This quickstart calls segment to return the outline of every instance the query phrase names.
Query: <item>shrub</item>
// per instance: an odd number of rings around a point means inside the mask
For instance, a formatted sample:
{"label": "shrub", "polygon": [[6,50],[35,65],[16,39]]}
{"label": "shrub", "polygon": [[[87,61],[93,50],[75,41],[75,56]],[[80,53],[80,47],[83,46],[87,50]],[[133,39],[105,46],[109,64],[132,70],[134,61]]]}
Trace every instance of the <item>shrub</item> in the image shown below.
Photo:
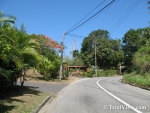
{"label": "shrub", "polygon": [[110,76],[117,75],[117,70],[107,70],[103,71],[98,71],[98,74],[96,75],[101,76]]}
{"label": "shrub", "polygon": [[150,55],[149,57],[150,51],[150,45],[146,45],[148,46],[144,46],[139,49],[134,55],[133,59],[132,63],[133,61],[134,69],[138,72],[136,73],[141,74],[150,73],[149,69],[150,71]]}
{"label": "shrub", "polygon": [[63,73],[64,79],[68,78],[69,74],[69,71],[67,70],[65,71],[63,71]]}
{"label": "shrub", "polygon": [[49,74],[48,73],[45,77],[45,80],[48,81],[51,79],[51,75]]}
{"label": "shrub", "polygon": [[70,73],[75,71],[75,69],[70,68],[69,71]]}
{"label": "shrub", "polygon": [[93,74],[91,73],[87,73],[87,77],[92,78],[93,76]]}
{"label": "shrub", "polygon": [[87,75],[87,72],[83,72],[82,75],[84,77],[88,76]]}
{"label": "shrub", "polygon": [[89,78],[93,77],[93,74],[88,72],[82,72],[82,76],[85,77],[91,77]]}
{"label": "shrub", "polygon": [[145,88],[149,88],[150,86],[150,76],[149,75],[145,76],[137,75],[134,71],[133,73],[124,75],[124,78],[123,76],[122,82],[134,85],[140,87]]}

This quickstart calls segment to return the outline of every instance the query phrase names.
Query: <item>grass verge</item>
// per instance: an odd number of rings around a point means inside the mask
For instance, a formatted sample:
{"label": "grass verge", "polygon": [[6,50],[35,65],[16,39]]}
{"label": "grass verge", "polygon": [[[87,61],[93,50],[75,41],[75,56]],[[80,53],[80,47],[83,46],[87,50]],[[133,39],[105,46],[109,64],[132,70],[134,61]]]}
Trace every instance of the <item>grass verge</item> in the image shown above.
{"label": "grass verge", "polygon": [[105,70],[103,71],[98,71],[98,76],[101,77],[108,77],[117,75],[117,70]]}
{"label": "grass verge", "polygon": [[31,89],[28,87],[26,87],[16,86],[13,90],[9,91],[2,95],[0,95],[0,112],[3,113],[30,113],[45,99],[48,95],[48,94],[32,89]]}
{"label": "grass verge", "polygon": [[150,89],[150,76],[145,76],[137,75],[133,73],[129,74],[127,74],[123,76],[122,81],[124,83],[125,83],[139,87],[146,89]]}

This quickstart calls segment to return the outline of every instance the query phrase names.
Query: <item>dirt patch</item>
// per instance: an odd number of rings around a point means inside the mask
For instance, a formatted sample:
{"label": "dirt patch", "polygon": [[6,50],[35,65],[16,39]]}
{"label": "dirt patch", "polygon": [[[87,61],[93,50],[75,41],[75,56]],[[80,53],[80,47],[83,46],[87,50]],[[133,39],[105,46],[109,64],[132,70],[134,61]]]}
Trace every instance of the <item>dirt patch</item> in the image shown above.
{"label": "dirt patch", "polygon": [[84,78],[76,76],[71,76],[71,75],[66,79],[64,80],[63,78],[61,81],[58,79],[51,80],[47,81],[45,81],[43,75],[39,74],[36,70],[31,69],[30,68],[27,72],[26,80],[29,82],[43,82],[58,83],[68,83],[69,84],[77,81]]}
{"label": "dirt patch", "polygon": [[63,80],[60,82],[65,83],[72,83],[84,78],[80,77],[72,76],[69,76],[67,80]]}

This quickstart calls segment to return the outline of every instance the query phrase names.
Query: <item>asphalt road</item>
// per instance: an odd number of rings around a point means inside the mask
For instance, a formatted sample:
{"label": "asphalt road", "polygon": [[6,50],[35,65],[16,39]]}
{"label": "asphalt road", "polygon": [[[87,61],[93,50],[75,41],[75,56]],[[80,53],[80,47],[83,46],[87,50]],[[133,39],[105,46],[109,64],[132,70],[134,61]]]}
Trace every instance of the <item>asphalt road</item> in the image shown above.
{"label": "asphalt road", "polygon": [[142,89],[126,84],[121,83],[120,81],[121,77],[112,77],[102,78],[98,77],[100,78],[88,78],[80,80],[74,83],[69,85],[59,92],[57,98],[52,101],[52,102],[47,104],[46,106],[47,106],[44,110],[44,111],[38,113],[150,113],[150,91]]}
{"label": "asphalt road", "polygon": [[[38,90],[42,92],[46,92],[47,93],[56,95],[57,94],[65,87],[69,84],[61,83],[50,83],[46,82],[48,83],[44,82],[31,82],[29,81],[28,83],[28,81],[24,83],[24,87],[25,86]],[[18,80],[17,84],[20,85],[20,83]]]}

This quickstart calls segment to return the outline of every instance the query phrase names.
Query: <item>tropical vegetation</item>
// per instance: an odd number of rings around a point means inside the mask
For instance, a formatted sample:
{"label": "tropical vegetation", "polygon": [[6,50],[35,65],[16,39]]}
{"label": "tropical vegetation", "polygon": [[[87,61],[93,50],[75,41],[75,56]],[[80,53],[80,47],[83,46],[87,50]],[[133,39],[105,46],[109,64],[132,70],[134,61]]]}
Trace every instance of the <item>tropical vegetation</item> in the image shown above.
{"label": "tropical vegetation", "polygon": [[[98,72],[97,76],[107,76],[119,74],[122,74],[122,72],[125,72],[125,74],[122,81],[128,83],[132,83],[138,85],[136,86],[140,86],[142,84],[146,84],[141,86],[150,87],[150,82],[148,82],[150,77],[150,27],[145,27],[147,28],[131,29],[125,33],[123,38],[122,39],[122,43],[121,40],[115,39],[110,38],[109,33],[107,30],[103,30],[99,29],[91,32],[88,37],[85,37],[82,43],[80,53],[76,49],[73,53],[74,58],[78,58],[82,60],[84,66],[89,67],[93,70],[93,69],[97,68]],[[95,71],[90,71],[92,72],[83,73],[83,76],[93,76],[95,73]],[[96,56],[96,66],[98,67],[93,68],[94,65],[95,67],[95,54]],[[102,69],[103,71],[99,70]],[[75,63],[75,59],[74,60]]]}
{"label": "tropical vegetation", "polygon": [[44,35],[27,34],[24,25],[22,25],[20,29],[16,28],[14,24],[16,19],[15,17],[7,15],[5,15],[2,13],[0,13],[0,82],[1,86],[0,87],[1,93],[11,88],[16,84],[16,81],[19,77],[22,86],[24,83],[26,73],[27,69],[33,67],[37,69],[44,77],[47,81],[48,80],[52,78],[56,78],[58,76],[59,68],[59,57],[58,52],[62,50],[64,46],[62,46],[55,41],[48,37]]}
{"label": "tropical vegetation", "polygon": [[[112,75],[110,72],[117,74],[121,74],[124,70],[126,74],[122,80],[127,82],[131,80],[133,82],[138,81],[133,77],[137,78],[146,79],[150,77],[150,33],[150,27],[145,27],[147,28],[131,29],[126,32],[122,38],[122,43],[119,38],[114,39],[109,35],[109,31],[101,29],[95,30],[91,32],[88,36],[84,38],[82,43],[80,53],[78,50],[74,50],[72,59],[66,56],[63,61],[63,77],[67,78],[69,74],[68,65],[73,65],[84,66],[87,68],[91,68],[91,71],[87,71],[82,73],[83,76],[93,77],[97,72],[97,76],[101,76],[103,75],[107,76]],[[16,84],[16,81],[19,77],[22,86],[24,82],[27,69],[34,67],[41,74],[42,74],[45,80],[55,79],[59,75],[60,63],[60,58],[58,54],[60,52],[64,49],[63,45],[58,43],[49,37],[42,34],[27,34],[26,30],[24,25],[22,25],[19,30],[15,25],[16,18],[13,16],[3,14],[5,13],[0,13],[0,85],[1,83],[0,90],[3,92],[11,88]]]}

